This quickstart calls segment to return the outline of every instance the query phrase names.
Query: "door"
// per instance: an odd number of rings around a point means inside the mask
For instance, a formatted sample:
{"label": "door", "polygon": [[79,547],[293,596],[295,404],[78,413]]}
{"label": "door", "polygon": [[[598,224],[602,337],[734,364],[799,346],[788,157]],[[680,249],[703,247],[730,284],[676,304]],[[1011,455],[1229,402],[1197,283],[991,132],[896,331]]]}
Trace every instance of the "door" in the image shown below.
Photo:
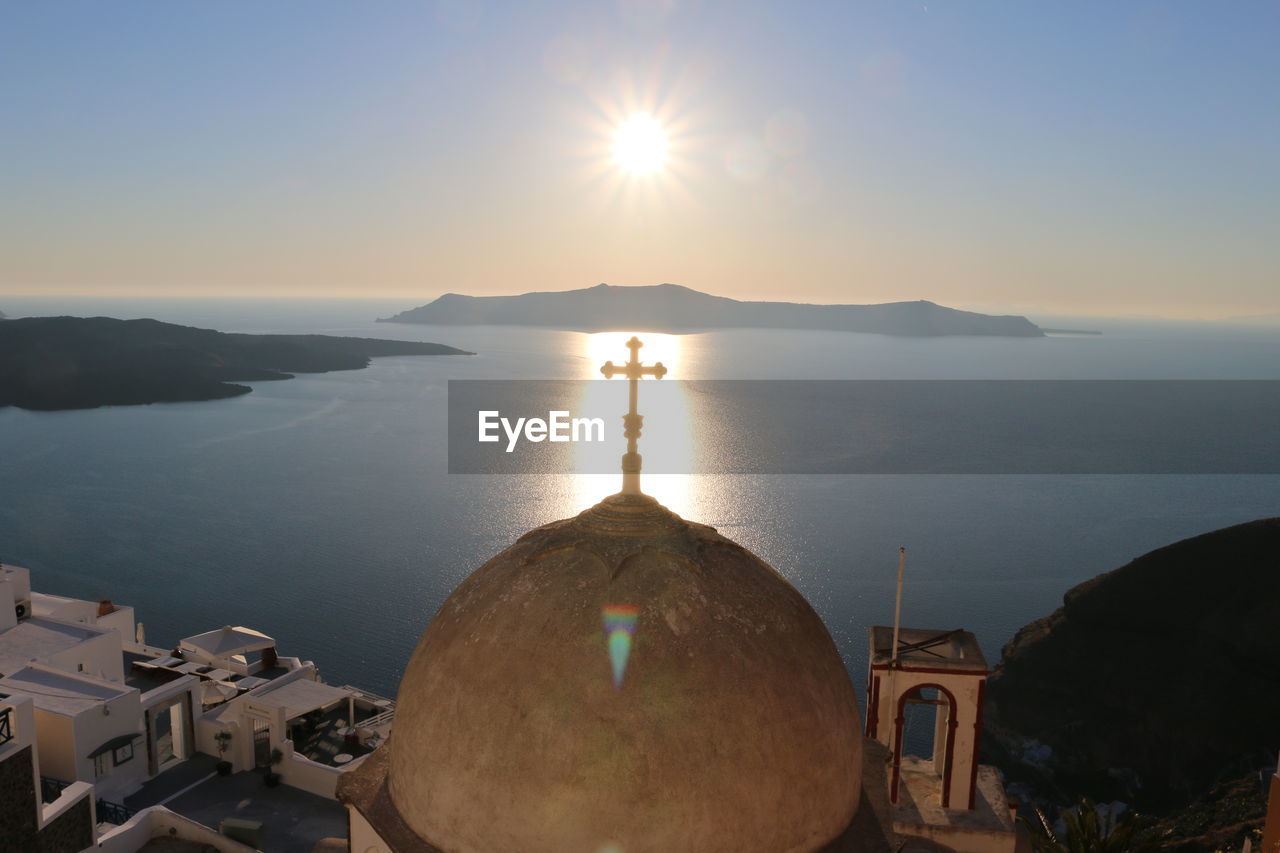
{"label": "door", "polygon": [[187,759],[190,754],[190,734],[188,727],[189,716],[186,705],[187,699],[185,695],[168,704],[151,709],[148,713],[150,771],[154,774],[158,773]]}
{"label": "door", "polygon": [[269,762],[270,748],[270,722],[266,719],[253,717],[253,737],[255,766],[260,767],[267,766]]}

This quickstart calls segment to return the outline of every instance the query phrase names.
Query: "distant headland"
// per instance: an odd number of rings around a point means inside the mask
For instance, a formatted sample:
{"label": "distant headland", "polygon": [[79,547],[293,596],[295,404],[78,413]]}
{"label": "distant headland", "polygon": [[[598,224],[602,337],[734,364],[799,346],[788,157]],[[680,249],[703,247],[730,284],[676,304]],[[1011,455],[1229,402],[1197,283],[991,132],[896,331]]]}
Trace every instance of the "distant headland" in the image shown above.
{"label": "distant headland", "polygon": [[0,321],[0,405],[36,410],[82,409],[102,406],[213,400],[249,393],[252,389],[235,381],[292,379],[292,374],[365,368],[372,357],[399,355],[472,355],[468,352],[441,344],[316,335],[261,335],[226,333],[142,319],[128,321],[104,317],[36,317]]}
{"label": "distant headland", "polygon": [[712,295],[674,284],[643,286],[598,286],[570,291],[525,293],[520,295],[479,297],[448,293],[428,304],[377,321],[382,322],[445,325],[506,325],[545,327],[589,332],[642,329],[666,333],[731,328],[769,328],[844,331],[919,337],[962,336],[1042,337],[1045,332],[1025,317],[1012,315],[996,316],[948,308],[925,300],[865,305],[828,305],[781,302],[748,302]]}

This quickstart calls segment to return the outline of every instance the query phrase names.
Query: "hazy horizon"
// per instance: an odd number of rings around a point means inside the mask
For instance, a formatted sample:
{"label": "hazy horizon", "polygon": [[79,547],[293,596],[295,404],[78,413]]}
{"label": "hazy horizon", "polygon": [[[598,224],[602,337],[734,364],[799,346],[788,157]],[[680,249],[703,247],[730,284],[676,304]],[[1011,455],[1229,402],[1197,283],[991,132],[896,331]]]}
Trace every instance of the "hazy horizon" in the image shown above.
{"label": "hazy horizon", "polygon": [[[4,155],[0,163],[0,311],[6,297],[388,298],[416,306],[448,291],[485,295],[669,282],[736,299],[866,304],[920,299],[987,313],[1220,320],[1280,312],[1280,116],[1270,102],[1280,63],[1271,34],[1280,30],[1280,6],[1124,5],[953,6],[942,3],[780,4],[643,0],[508,7],[483,0],[367,5],[294,2],[158,6],[146,3],[12,4],[0,12]],[[635,113],[650,113],[663,143],[646,171],[620,159],[617,133]]]}
{"label": "hazy horizon", "polygon": [[[264,293],[252,294],[208,294],[169,290],[152,292],[0,292],[0,313],[7,313],[12,318],[31,315],[22,307],[55,303],[69,310],[81,312],[112,304],[209,303],[350,303],[354,306],[375,306],[387,315],[429,304],[449,291],[421,295],[391,296],[340,294],[321,295]],[[1235,325],[1265,329],[1280,325],[1280,312],[1224,316],[1196,316],[1148,313],[1095,313],[1011,305],[964,302],[946,303],[926,297],[918,297],[955,309],[995,315],[1024,316],[1043,327],[1080,322],[1123,322],[1203,325]],[[775,296],[731,297],[745,301],[794,302],[810,304],[853,304],[834,302],[816,302],[796,297],[784,292]],[[469,295],[494,296],[517,295],[531,291],[512,290],[503,292],[477,293]],[[560,290],[580,290],[595,285],[561,288]],[[914,301],[891,299],[884,302]]]}

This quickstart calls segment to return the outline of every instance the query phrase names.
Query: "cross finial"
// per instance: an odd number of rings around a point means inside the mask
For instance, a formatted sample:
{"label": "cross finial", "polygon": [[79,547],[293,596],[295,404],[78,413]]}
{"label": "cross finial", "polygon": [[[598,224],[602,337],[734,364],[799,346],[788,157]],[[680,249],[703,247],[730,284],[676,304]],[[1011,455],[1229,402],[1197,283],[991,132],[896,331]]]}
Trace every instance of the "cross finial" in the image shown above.
{"label": "cross finial", "polygon": [[630,380],[630,410],[624,417],[624,434],[628,440],[627,451],[622,458],[623,484],[621,494],[641,494],[640,483],[641,457],[637,450],[637,441],[641,434],[643,418],[637,411],[638,383],[643,376],[649,375],[659,379],[668,372],[660,361],[651,366],[643,366],[639,360],[639,351],[643,344],[637,337],[633,336],[625,343],[631,353],[629,361],[624,365],[617,366],[610,360],[601,367],[601,372],[607,379],[619,374]]}

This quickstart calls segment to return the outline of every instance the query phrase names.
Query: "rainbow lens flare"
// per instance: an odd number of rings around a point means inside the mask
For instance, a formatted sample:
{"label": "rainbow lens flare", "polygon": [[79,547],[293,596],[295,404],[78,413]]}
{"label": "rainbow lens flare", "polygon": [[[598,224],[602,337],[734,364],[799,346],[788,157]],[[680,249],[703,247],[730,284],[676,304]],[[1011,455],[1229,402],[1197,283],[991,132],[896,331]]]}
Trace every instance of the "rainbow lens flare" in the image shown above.
{"label": "rainbow lens flare", "polygon": [[610,604],[603,607],[602,615],[615,688],[620,689],[622,684],[635,632],[638,613],[638,608],[632,605],[618,604]]}

